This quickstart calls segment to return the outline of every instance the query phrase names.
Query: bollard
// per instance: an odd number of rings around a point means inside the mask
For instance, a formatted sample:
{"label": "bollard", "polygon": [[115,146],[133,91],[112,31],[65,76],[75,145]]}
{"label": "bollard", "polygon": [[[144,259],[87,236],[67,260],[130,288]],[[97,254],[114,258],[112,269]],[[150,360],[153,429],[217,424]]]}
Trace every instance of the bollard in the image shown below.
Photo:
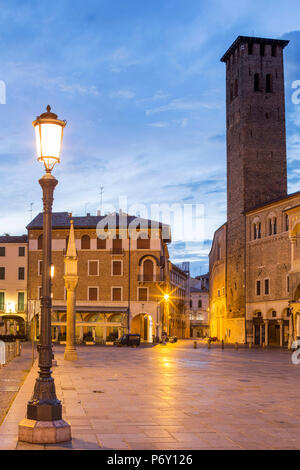
{"label": "bollard", "polygon": [[262,348],[265,349],[266,347],[265,342],[262,343]]}
{"label": "bollard", "polygon": [[250,340],[249,345],[249,349],[252,349],[252,342]]}
{"label": "bollard", "polygon": [[224,341],[222,338],[221,344],[221,348],[224,349]]}
{"label": "bollard", "polygon": [[4,367],[5,363],[5,344],[1,339],[0,342],[0,368],[3,367]]}
{"label": "bollard", "polygon": [[235,342],[235,349],[238,350],[238,344],[239,343]]}
{"label": "bollard", "polygon": [[16,356],[20,356],[21,354],[21,350],[20,339],[16,339],[15,346],[15,354]]}
{"label": "bollard", "polygon": [[15,345],[14,343],[10,343],[10,357],[12,361],[15,357]]}
{"label": "bollard", "polygon": [[194,341],[194,349],[197,349],[197,341]]}
{"label": "bollard", "polygon": [[211,341],[209,338],[207,344],[208,345],[208,349],[211,349]]}

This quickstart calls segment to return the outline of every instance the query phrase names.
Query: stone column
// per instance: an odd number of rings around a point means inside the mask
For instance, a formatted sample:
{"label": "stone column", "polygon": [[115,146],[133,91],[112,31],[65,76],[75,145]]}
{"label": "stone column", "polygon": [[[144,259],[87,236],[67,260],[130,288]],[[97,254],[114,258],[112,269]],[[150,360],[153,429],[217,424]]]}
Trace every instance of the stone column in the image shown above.
{"label": "stone column", "polygon": [[64,279],[67,292],[67,323],[66,346],[64,355],[64,359],[74,361],[72,360],[77,360],[76,343],[76,289],[78,281],[77,270],[77,265],[78,259],[75,244],[73,221],[71,220],[68,245],[66,255],[64,258],[65,268],[65,274]]}
{"label": "stone column", "polygon": [[253,321],[252,330],[252,342],[254,346],[255,344],[255,325]]}
{"label": "stone column", "polygon": [[83,326],[80,326],[79,329],[79,335],[80,343],[82,343],[83,339]]}
{"label": "stone column", "polygon": [[260,345],[262,345],[262,329],[263,325],[261,322],[259,326],[260,326]]}
{"label": "stone column", "polygon": [[283,319],[279,319],[281,320],[277,320],[279,321],[280,329],[280,347],[283,347]]}
{"label": "stone column", "polygon": [[267,346],[269,341],[268,340],[268,330],[269,320],[265,319],[264,321],[265,327],[265,345]]}

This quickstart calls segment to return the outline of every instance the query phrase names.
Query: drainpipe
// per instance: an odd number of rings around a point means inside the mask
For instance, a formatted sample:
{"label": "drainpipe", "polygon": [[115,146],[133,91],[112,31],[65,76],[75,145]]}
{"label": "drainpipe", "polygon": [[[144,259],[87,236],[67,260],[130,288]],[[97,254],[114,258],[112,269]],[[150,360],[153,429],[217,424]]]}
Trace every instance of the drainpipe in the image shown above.
{"label": "drainpipe", "polygon": [[129,248],[128,255],[128,333],[130,333],[131,324],[130,321],[130,302],[131,288],[130,284],[131,280],[131,239],[129,231],[129,227],[128,229]]}

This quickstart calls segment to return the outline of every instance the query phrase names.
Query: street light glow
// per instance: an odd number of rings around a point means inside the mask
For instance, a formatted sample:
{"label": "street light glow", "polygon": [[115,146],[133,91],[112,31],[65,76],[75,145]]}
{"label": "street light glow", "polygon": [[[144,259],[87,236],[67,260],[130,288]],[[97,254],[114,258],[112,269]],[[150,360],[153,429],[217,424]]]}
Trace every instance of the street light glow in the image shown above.
{"label": "street light glow", "polygon": [[36,145],[38,160],[43,162],[47,171],[51,171],[56,163],[60,163],[60,158],[61,146],[63,134],[63,130],[66,125],[66,121],[62,121],[57,118],[57,115],[51,112],[51,108],[48,104],[47,108],[47,112],[42,114],[32,123],[35,129]]}

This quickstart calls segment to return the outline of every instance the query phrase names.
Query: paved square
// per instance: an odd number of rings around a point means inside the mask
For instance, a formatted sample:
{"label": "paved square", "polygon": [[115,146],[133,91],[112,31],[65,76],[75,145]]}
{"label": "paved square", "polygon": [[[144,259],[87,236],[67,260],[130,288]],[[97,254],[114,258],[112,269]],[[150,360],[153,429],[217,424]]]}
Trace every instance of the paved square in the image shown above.
{"label": "paved square", "polygon": [[[251,349],[241,348],[237,350],[230,348],[223,350],[214,344],[210,351],[203,343],[199,349],[193,349],[193,341],[187,340],[163,346],[133,348],[99,347],[78,347],[79,361],[72,363],[63,360],[63,346],[55,346],[55,356],[59,365],[53,369],[58,397],[62,400],[64,417],[72,424],[72,443],[44,446],[36,446],[23,443],[16,444],[18,449],[34,448],[99,449],[294,449],[300,448],[300,366],[292,365],[290,351]],[[3,430],[14,418],[14,405],[19,415],[26,412],[25,394],[27,400],[32,391],[36,371],[30,373],[24,385],[26,390],[21,389],[7,419],[0,429],[3,438]]]}

